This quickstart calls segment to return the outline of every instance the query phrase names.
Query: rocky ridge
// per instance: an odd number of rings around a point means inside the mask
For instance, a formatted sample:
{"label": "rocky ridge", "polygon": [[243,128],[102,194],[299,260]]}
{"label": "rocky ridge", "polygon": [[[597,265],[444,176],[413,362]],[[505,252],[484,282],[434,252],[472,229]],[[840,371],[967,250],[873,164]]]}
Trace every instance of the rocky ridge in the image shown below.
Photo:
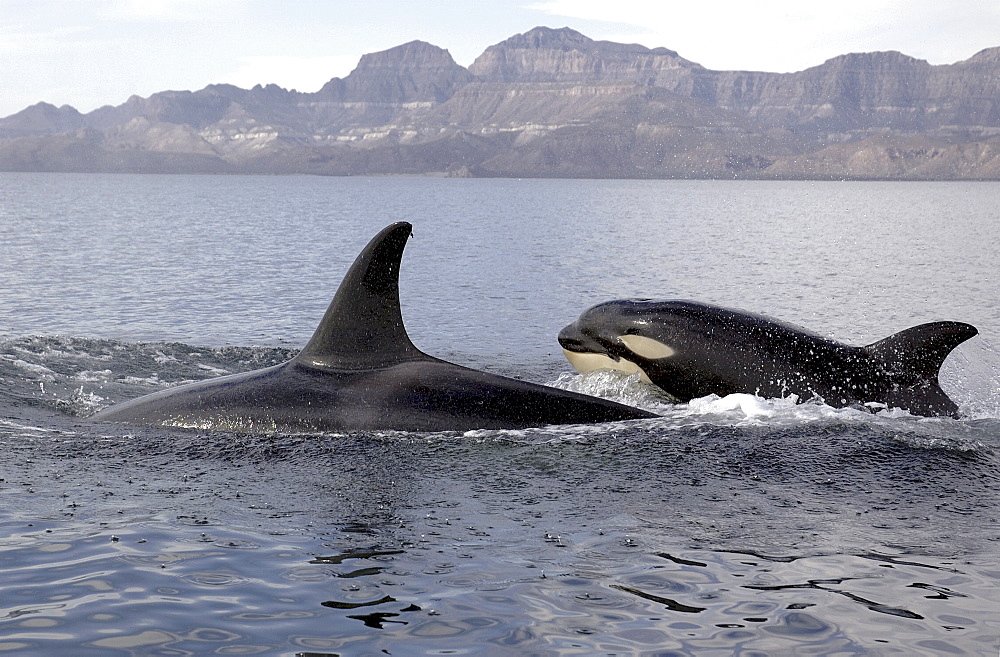
{"label": "rocky ridge", "polygon": [[245,89],[217,84],[198,91],[167,91],[82,114],[71,108],[40,103],[0,120],[0,170],[273,173],[305,173],[335,175],[424,174],[511,176],[880,179],[1000,179],[1000,48],[987,49],[962,62],[938,67],[897,52],[846,54],[795,74],[709,70],[668,49],[593,40],[573,30],[540,27],[488,47],[467,70],[453,61],[448,51],[419,40],[363,57],[349,76],[332,79],[314,94],[289,91],[273,85]]}

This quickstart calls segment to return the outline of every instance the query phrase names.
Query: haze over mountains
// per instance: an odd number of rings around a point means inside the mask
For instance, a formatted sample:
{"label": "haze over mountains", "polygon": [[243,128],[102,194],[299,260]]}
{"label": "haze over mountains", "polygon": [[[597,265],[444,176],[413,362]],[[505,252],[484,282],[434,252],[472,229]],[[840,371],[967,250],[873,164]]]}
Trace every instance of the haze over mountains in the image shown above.
{"label": "haze over mountains", "polygon": [[245,90],[229,85],[212,85],[199,91],[165,91],[82,114],[71,107],[39,103],[0,120],[0,171],[295,173],[338,175],[421,174],[528,177],[904,179],[1000,179],[1000,47],[988,49],[956,64],[936,66],[897,52],[847,54],[795,74],[709,70],[668,49],[593,40],[573,30],[539,27],[487,48],[467,69],[455,63],[448,51],[419,40],[363,57],[350,76],[332,79],[314,94],[291,91],[272,85]]}

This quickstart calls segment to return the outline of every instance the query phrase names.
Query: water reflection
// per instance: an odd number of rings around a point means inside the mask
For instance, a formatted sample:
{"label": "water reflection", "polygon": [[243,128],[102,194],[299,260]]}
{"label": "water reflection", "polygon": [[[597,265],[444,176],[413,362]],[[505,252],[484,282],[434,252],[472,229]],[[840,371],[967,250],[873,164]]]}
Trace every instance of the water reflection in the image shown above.
{"label": "water reflection", "polygon": [[[621,531],[578,528],[554,543],[543,532],[515,541],[501,529],[473,544],[454,544],[452,535],[412,542],[400,539],[426,526],[433,507],[407,509],[401,517],[411,530],[367,534],[368,547],[356,545],[357,533],[294,536],[227,529],[206,537],[198,526],[156,517],[113,529],[119,541],[88,533],[87,523],[59,520],[44,527],[6,526],[8,537],[0,551],[5,578],[0,587],[1,654],[50,654],[71,645],[78,655],[321,653],[332,654],[406,650],[414,654],[475,645],[488,655],[514,649],[540,655],[661,652],[705,655],[717,650],[788,654],[810,650],[867,653],[880,644],[903,652],[934,649],[973,652],[995,640],[995,611],[1000,573],[986,564],[880,554],[779,555],[694,549],[664,544],[657,530],[632,528],[629,542]],[[454,522],[468,526],[473,517],[461,510]],[[490,515],[478,517],[479,525],[489,527]],[[137,627],[136,610],[148,621]],[[514,542],[514,550],[494,548]]]}

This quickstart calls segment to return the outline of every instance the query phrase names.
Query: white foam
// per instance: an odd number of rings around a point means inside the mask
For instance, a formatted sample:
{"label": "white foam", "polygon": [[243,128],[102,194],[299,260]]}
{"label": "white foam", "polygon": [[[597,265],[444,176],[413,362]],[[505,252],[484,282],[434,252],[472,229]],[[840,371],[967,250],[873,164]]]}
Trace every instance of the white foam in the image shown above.
{"label": "white foam", "polygon": [[176,357],[164,354],[161,350],[155,350],[154,361],[160,364],[169,363],[174,363],[179,362]]}
{"label": "white foam", "polygon": [[626,373],[619,370],[601,369],[580,374],[564,373],[548,385],[565,390],[600,397],[628,405],[642,408],[661,415],[665,407],[672,406],[669,397],[656,386],[642,382],[640,373]]}
{"label": "white foam", "polygon": [[56,399],[57,406],[70,413],[77,416],[85,417],[90,415],[104,407],[105,398],[92,391],[86,393],[82,385],[79,389],[74,389],[69,399]]}
{"label": "white foam", "polygon": [[21,431],[45,434],[55,434],[72,433],[59,429],[52,429],[23,424],[9,419],[0,418],[0,427]]}
{"label": "white foam", "polygon": [[117,382],[122,383],[136,385],[162,386],[166,383],[159,379],[159,373],[154,372],[148,377],[125,376],[119,378]]}
{"label": "white foam", "polygon": [[88,370],[84,370],[75,374],[73,378],[79,381],[91,383],[96,382],[102,382],[111,380],[113,376],[113,371],[109,369],[107,370],[100,370],[94,371]]}
{"label": "white foam", "polygon": [[57,375],[54,371],[42,365],[25,361],[26,360],[12,358],[4,356],[4,358],[20,369],[31,372],[36,375],[46,380],[51,381],[55,380]]}
{"label": "white foam", "polygon": [[735,393],[722,397],[714,395],[692,400],[688,405],[693,412],[701,415],[725,413],[739,411],[747,418],[768,418],[773,417],[781,411],[789,409],[789,403],[793,406],[797,403],[797,398],[793,396],[785,399],[767,399],[744,393]]}
{"label": "white foam", "polygon": [[225,369],[216,367],[201,363],[197,363],[197,367],[201,370],[209,372],[214,376],[221,376],[231,374],[230,371]]}
{"label": "white foam", "polygon": [[[675,403],[657,387],[641,382],[638,374],[626,375],[616,370],[600,370],[583,374],[562,374],[551,386],[600,397],[628,405],[639,407],[662,416],[664,428],[702,424],[799,424],[836,418],[856,420],[873,417],[869,412],[852,408],[839,409],[817,403],[800,403],[796,396],[770,399],[744,393],[736,393],[724,396],[712,395],[694,399],[687,403]],[[887,416],[909,416],[903,411],[890,410],[879,414]]]}

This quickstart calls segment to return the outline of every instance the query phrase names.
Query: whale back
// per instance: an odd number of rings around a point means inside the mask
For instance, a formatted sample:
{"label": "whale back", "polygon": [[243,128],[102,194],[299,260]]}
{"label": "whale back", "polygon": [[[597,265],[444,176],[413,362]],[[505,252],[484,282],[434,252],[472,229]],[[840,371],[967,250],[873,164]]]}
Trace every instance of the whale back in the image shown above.
{"label": "whale back", "polygon": [[411,232],[410,223],[400,222],[383,229],[361,252],[345,276],[312,338],[295,358],[280,365],[168,389],[110,407],[94,415],[95,420],[219,430],[311,432],[353,430],[458,431],[617,421],[655,417],[654,413],[608,400],[462,367],[425,354],[413,345],[402,322],[398,279],[403,251]]}

